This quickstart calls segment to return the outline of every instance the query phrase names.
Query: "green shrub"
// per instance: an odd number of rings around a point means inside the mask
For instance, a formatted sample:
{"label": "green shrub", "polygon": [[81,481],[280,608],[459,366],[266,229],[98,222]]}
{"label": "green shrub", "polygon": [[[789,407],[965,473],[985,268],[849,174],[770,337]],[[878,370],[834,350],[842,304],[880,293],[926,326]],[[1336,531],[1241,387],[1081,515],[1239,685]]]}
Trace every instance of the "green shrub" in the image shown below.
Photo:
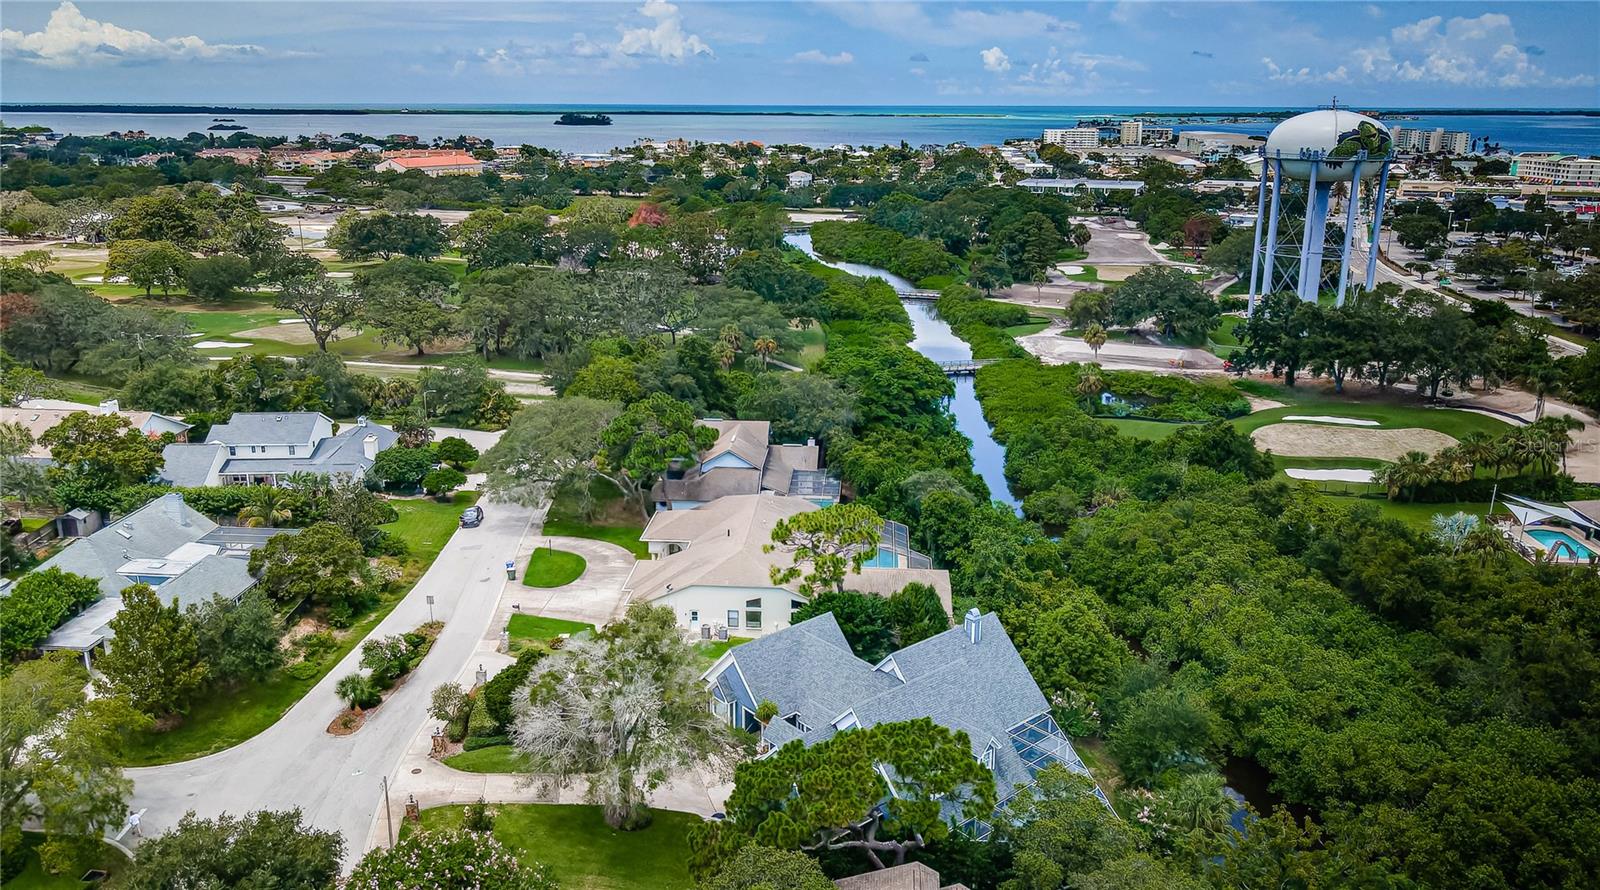
{"label": "green shrub", "polygon": [[472,751],[492,747],[505,746],[512,743],[508,735],[485,735],[483,736],[467,736],[463,744],[463,750]]}
{"label": "green shrub", "polygon": [[379,689],[368,676],[358,673],[352,673],[339,680],[335,688],[339,697],[350,704],[351,708],[369,708],[381,703],[381,694]]}

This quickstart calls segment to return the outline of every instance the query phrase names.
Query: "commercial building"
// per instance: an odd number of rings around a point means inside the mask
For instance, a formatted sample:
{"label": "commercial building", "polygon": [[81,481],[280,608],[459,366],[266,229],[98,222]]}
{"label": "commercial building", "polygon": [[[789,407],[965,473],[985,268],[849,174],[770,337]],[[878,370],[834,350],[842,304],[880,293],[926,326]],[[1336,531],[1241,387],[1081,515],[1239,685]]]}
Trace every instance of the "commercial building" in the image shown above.
{"label": "commercial building", "polygon": [[1234,133],[1194,130],[1181,132],[1177,137],[1177,148],[1182,151],[1202,157],[1212,158],[1240,152],[1253,150],[1265,143],[1263,137]]}
{"label": "commercial building", "polygon": [[1071,129],[1048,129],[1043,132],[1042,143],[1051,144],[1073,149],[1093,149],[1100,146],[1100,132],[1097,128],[1089,127],[1080,127]]}
{"label": "commercial building", "polygon": [[1511,163],[1511,171],[1519,181],[1537,184],[1591,186],[1600,185],[1600,157],[1586,157],[1550,152],[1525,152],[1514,156]]}
{"label": "commercial building", "polygon": [[1018,181],[1017,186],[1038,194],[1072,194],[1080,192],[1100,192],[1125,191],[1142,192],[1145,184],[1141,180],[1113,180],[1080,178],[1066,179],[1027,178]]}
{"label": "commercial building", "polygon": [[378,172],[421,172],[431,177],[443,175],[474,175],[482,173],[484,166],[483,162],[467,154],[454,154],[419,157],[390,157],[375,166],[374,170]]}
{"label": "commercial building", "polygon": [[1162,144],[1171,143],[1173,136],[1173,130],[1169,127],[1157,127],[1140,120],[1128,120],[1121,122],[1119,130],[1120,143],[1124,146],[1137,146],[1143,144]]}
{"label": "commercial building", "polygon": [[1393,127],[1390,132],[1394,145],[1397,151],[1427,154],[1461,155],[1469,153],[1474,139],[1470,133],[1459,131],[1446,131],[1443,127],[1431,130],[1409,129],[1401,127]]}
{"label": "commercial building", "polygon": [[[772,529],[782,520],[820,508],[809,499],[766,492],[723,497],[695,509],[662,511],[654,514],[640,537],[655,558],[636,563],[622,587],[629,603],[647,603],[672,609],[682,627],[705,636],[761,636],[791,625],[793,613],[807,603],[796,582],[774,583],[771,571],[791,568],[792,556],[780,548],[770,550]],[[880,533],[879,546],[859,571],[849,571],[844,580],[845,589],[889,597],[913,582],[932,586],[947,611],[951,600],[948,572],[932,568],[929,558],[910,549],[906,526],[887,521]]]}
{"label": "commercial building", "polygon": [[[762,734],[764,756],[794,741],[809,746],[855,729],[922,718],[967,735],[972,756],[992,772],[997,790],[997,816],[1022,791],[1032,786],[1039,771],[1054,764],[1092,780],[1091,774],[1052,715],[1052,709],[995,614],[980,614],[976,607],[967,612],[958,626],[895,651],[875,665],[857,658],[831,612],[727,651],[704,675],[711,711],[734,727]],[[972,837],[986,840],[993,820],[964,820],[960,803],[947,802],[944,813]],[[766,700],[778,705],[778,715],[764,726],[755,721],[754,710]],[[1095,795],[1109,807],[1103,792],[1096,786]]]}
{"label": "commercial building", "polygon": [[361,417],[348,428],[335,434],[331,420],[318,412],[236,412],[227,423],[213,425],[204,444],[169,444],[163,452],[164,466],[159,477],[174,486],[193,487],[231,484],[254,485],[277,485],[284,477],[302,473],[363,478],[379,453],[395,444],[399,437],[392,430]]}

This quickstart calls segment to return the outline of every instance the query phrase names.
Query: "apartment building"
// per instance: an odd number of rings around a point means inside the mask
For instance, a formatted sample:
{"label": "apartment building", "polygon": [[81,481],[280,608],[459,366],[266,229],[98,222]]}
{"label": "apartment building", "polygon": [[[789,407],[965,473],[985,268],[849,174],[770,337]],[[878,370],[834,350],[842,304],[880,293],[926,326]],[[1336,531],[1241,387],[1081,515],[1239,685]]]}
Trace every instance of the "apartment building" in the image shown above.
{"label": "apartment building", "polygon": [[1098,128],[1088,127],[1078,127],[1070,129],[1046,129],[1043,133],[1042,141],[1047,144],[1053,144],[1072,149],[1093,149],[1100,146],[1100,136]]}
{"label": "apartment building", "polygon": [[1600,185],[1600,157],[1585,157],[1554,152],[1526,152],[1513,156],[1511,170],[1519,182],[1550,185],[1591,186]]}

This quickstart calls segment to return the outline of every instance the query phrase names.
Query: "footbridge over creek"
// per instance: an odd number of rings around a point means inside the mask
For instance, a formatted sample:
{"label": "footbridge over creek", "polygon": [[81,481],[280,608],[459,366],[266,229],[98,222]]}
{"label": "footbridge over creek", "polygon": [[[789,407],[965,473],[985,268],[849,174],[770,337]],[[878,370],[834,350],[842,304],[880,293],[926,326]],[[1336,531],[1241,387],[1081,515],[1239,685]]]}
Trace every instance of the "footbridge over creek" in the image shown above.
{"label": "footbridge over creek", "polygon": [[943,361],[937,363],[945,374],[949,376],[964,376],[975,375],[979,369],[995,362],[997,359],[969,359],[965,360]]}

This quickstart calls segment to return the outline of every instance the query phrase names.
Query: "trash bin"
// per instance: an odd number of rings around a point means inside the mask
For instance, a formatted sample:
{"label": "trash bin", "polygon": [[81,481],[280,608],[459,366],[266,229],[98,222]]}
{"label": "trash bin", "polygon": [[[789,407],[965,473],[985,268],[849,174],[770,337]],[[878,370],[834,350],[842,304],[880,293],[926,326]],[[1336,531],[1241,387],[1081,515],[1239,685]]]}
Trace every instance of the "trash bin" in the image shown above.
{"label": "trash bin", "polygon": [[516,576],[514,561],[508,560],[505,564],[506,575],[508,580],[515,580]]}

